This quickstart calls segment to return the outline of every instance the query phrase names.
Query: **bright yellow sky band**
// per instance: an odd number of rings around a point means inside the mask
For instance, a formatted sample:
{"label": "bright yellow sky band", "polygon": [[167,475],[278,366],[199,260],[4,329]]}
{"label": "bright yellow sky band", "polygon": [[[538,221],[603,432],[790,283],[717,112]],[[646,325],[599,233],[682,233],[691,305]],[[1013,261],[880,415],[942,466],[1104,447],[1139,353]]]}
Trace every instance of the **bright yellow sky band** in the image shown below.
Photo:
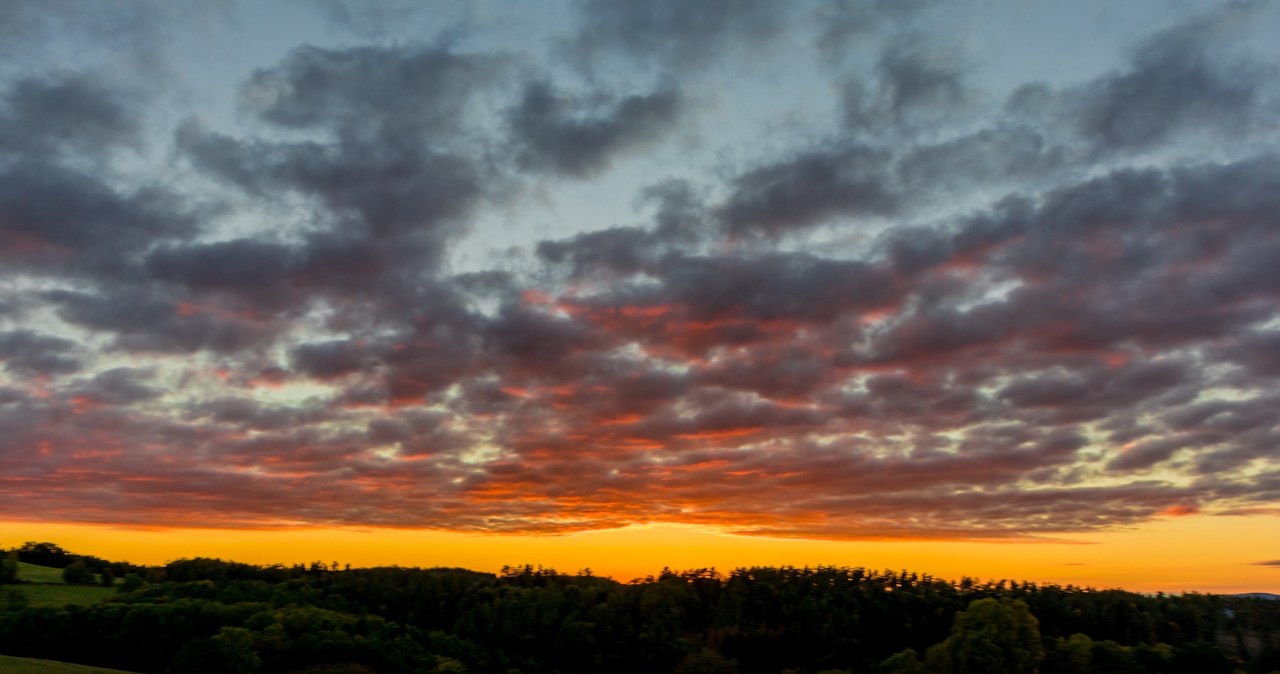
{"label": "bright yellow sky band", "polygon": [[313,528],[280,530],[147,529],[75,524],[0,522],[0,546],[8,548],[29,540],[54,542],[73,552],[143,564],[157,564],[183,557],[207,556],[258,564],[334,561],[356,565],[453,566],[493,572],[505,564],[540,564],[570,574],[584,568],[623,581],[658,573],[665,566],[678,569],[715,567],[725,572],[739,566],[834,565],[914,571],[949,579],[961,578],[1027,580],[1148,592],[1280,592],[1280,565],[1261,563],[1280,559],[1280,517],[1189,516],[1164,518],[1123,531],[1065,535],[1052,542],[829,541],[782,539],[728,535],[693,526],[657,525],[557,536],[490,535],[422,530]]}

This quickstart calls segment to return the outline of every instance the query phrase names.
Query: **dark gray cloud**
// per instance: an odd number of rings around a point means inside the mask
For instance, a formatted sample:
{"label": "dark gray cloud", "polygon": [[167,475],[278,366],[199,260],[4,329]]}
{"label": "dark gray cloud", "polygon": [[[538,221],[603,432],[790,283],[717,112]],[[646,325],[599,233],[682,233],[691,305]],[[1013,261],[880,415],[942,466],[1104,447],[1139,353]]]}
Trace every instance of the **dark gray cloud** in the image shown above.
{"label": "dark gray cloud", "polygon": [[134,249],[158,238],[187,235],[192,232],[193,224],[181,209],[183,205],[172,194],[156,189],[145,189],[129,194],[121,194],[92,175],[40,162],[22,162],[3,171],[3,185],[0,189],[0,226],[12,246],[25,250],[64,251],[96,257],[103,252],[118,252],[123,248]]}
{"label": "dark gray cloud", "polygon": [[1222,350],[1221,359],[1236,363],[1247,373],[1244,378],[1246,382],[1259,375],[1274,375],[1280,373],[1280,331],[1270,330],[1266,331],[1251,331],[1242,335],[1229,347]]}
{"label": "dark gray cloud", "polygon": [[99,373],[79,387],[73,395],[94,405],[131,405],[158,398],[163,395],[164,390],[147,384],[153,377],[153,372],[127,367],[117,367]]}
{"label": "dark gray cloud", "polygon": [[272,339],[282,327],[270,319],[251,312],[238,312],[236,307],[187,303],[175,296],[151,290],[125,287],[108,293],[86,293],[67,291],[51,291],[44,296],[57,308],[61,318],[71,324],[92,330],[115,335],[114,346],[128,351],[159,353],[192,353],[206,349],[214,352],[231,353],[263,345]]}
{"label": "dark gray cloud", "polygon": [[684,180],[673,179],[648,186],[642,190],[637,203],[644,205],[654,206],[654,231],[660,237],[687,244],[697,243],[705,234],[709,234],[711,218],[707,217],[706,199],[695,186]]}
{"label": "dark gray cloud", "polygon": [[370,367],[377,365],[378,361],[374,353],[351,340],[332,340],[334,341],[305,343],[293,348],[291,355],[293,366],[307,376],[323,380],[363,371]]}
{"label": "dark gray cloud", "polygon": [[298,48],[277,66],[255,72],[240,90],[241,106],[265,122],[282,128],[319,131],[322,139],[294,142],[257,138],[243,139],[209,131],[196,121],[185,122],[178,130],[176,143],[197,168],[256,197],[276,199],[281,192],[311,199],[317,210],[300,244],[247,240],[158,252],[148,259],[149,269],[163,278],[182,281],[190,287],[218,285],[229,291],[244,291],[254,284],[271,288],[278,300],[304,302],[315,296],[383,295],[386,299],[407,300],[422,279],[434,273],[450,240],[462,232],[485,192],[484,179],[488,169],[470,153],[465,137],[475,95],[498,80],[505,59],[495,56],[458,54],[441,47],[406,47]]}
{"label": "dark gray cloud", "polygon": [[540,241],[536,248],[537,255],[546,263],[569,268],[572,277],[612,279],[623,278],[640,273],[656,274],[664,260],[677,258],[689,247],[697,244],[716,231],[717,225],[702,195],[685,181],[673,180],[646,187],[641,192],[636,204],[653,209],[651,226],[620,226],[581,233],[565,239]]}
{"label": "dark gray cloud", "polygon": [[719,212],[727,231],[734,235],[756,235],[775,236],[812,227],[842,216],[886,215],[896,210],[900,198],[890,170],[890,154],[860,144],[835,149],[806,151],[744,172],[733,180],[731,194]]}
{"label": "dark gray cloud", "polygon": [[856,132],[873,135],[882,134],[895,129],[914,132],[926,127],[950,127],[960,120],[954,119],[976,103],[977,92],[966,82],[962,58],[939,49],[932,41],[917,35],[906,35],[886,44],[874,69],[874,89],[855,76],[847,80],[844,87],[844,120],[847,127]]}
{"label": "dark gray cloud", "polygon": [[538,256],[551,264],[566,264],[571,266],[573,275],[580,276],[602,273],[627,275],[651,268],[658,262],[662,249],[652,232],[638,227],[619,227],[580,234],[569,239],[539,242],[537,249]]}
{"label": "dark gray cloud", "polygon": [[1079,121],[1083,132],[1104,147],[1146,146],[1162,140],[1181,129],[1205,129],[1228,133],[1237,133],[1251,124],[1258,111],[1261,65],[1253,63],[1234,61],[1221,52],[1239,37],[1241,25],[1256,8],[1244,3],[1237,3],[1166,30],[1145,41],[1134,53],[1132,71],[1096,82],[1094,90],[1087,93]]}
{"label": "dark gray cloud", "polygon": [[[168,189],[150,186],[123,190],[87,172],[34,160],[20,161],[0,169],[0,258],[8,270],[55,282],[62,281],[126,284],[140,281],[143,275],[135,256],[150,245],[166,241],[182,241],[196,235],[203,228],[202,205],[190,203]],[[40,303],[36,296],[19,298],[19,306]]]}
{"label": "dark gray cloud", "polygon": [[178,283],[197,290],[226,291],[247,294],[273,289],[287,282],[293,251],[287,246],[249,239],[240,239],[208,244],[195,244],[180,248],[165,248],[152,251],[145,260],[146,270],[156,278]]}
{"label": "dark gray cloud", "polygon": [[0,360],[8,371],[25,376],[40,375],[55,375],[75,372],[81,370],[82,364],[74,355],[77,345],[70,340],[36,333],[26,329],[0,333]]}
{"label": "dark gray cloud", "polygon": [[350,142],[377,140],[387,143],[443,143],[460,130],[472,108],[475,95],[498,80],[506,59],[497,56],[460,54],[439,46],[320,48],[307,46],[295,49],[277,66],[256,71],[240,89],[241,107],[267,122],[287,128],[323,128]]}
{"label": "dark gray cloud", "polygon": [[779,253],[757,257],[718,256],[673,258],[665,263],[663,270],[670,299],[687,303],[696,319],[708,319],[735,315],[764,321],[775,320],[821,321],[833,319],[844,314],[880,308],[893,302],[896,296],[893,281],[880,269],[864,262],[835,260],[812,255]]}
{"label": "dark gray cloud", "polygon": [[553,366],[576,351],[588,349],[601,343],[587,326],[575,321],[558,317],[520,305],[506,305],[486,327],[486,336],[491,345],[502,355],[513,358],[526,367],[535,366]]}
{"label": "dark gray cloud", "polygon": [[373,235],[411,234],[414,229],[440,229],[452,225],[470,209],[480,192],[476,167],[460,156],[436,153],[416,145],[285,143],[245,142],[203,130],[189,123],[180,130],[178,143],[200,168],[250,191],[289,189],[318,198],[339,218],[355,218],[336,223],[362,226]]}
{"label": "dark gray cloud", "polygon": [[64,72],[42,77],[31,77],[19,80],[11,85],[0,102],[0,151],[35,158],[56,154],[80,160],[97,157],[115,147],[136,145],[141,142],[142,110],[120,91],[112,89],[99,80],[83,73]]}
{"label": "dark gray cloud", "polygon": [[1012,179],[1038,178],[1067,165],[1071,156],[1065,147],[1050,144],[1049,140],[1031,128],[1020,124],[987,129],[935,144],[919,146],[901,156],[895,167],[904,185],[902,189],[905,194],[922,194],[980,186],[999,185]]}
{"label": "dark gray cloud", "polygon": [[1219,139],[1239,138],[1257,127],[1269,124],[1274,78],[1273,67],[1241,53],[1237,47],[1262,3],[1235,2],[1209,9],[1147,38],[1133,49],[1128,66],[1080,85],[1058,91],[1041,84],[1029,84],[1014,92],[1008,104],[1016,114],[1042,118],[1049,125],[1065,124],[1074,129],[1095,153],[1106,154],[1147,149],[1203,133]]}
{"label": "dark gray cloud", "polygon": [[748,357],[733,360],[725,359],[699,373],[697,379],[699,385],[752,391],[764,398],[797,399],[808,395],[831,383],[836,379],[829,360],[812,351],[795,346],[786,346],[777,348],[764,348],[753,350]]}
{"label": "dark gray cloud", "polygon": [[[119,181],[109,167],[123,156],[135,159],[142,144],[143,96],[82,72],[60,71],[49,74],[26,74],[5,87],[0,95],[0,257],[8,271],[52,280],[69,279],[114,283],[127,282],[140,276],[134,256],[155,243],[188,239],[201,231],[204,205],[157,184]],[[37,303],[32,297],[12,297],[14,308]]]}
{"label": "dark gray cloud", "polygon": [[548,171],[581,178],[593,175],[606,168],[615,156],[655,140],[674,127],[685,105],[678,91],[670,89],[629,96],[601,105],[562,96],[546,82],[536,82],[526,85],[521,101],[510,113],[509,122],[518,148],[518,159],[525,168]]}

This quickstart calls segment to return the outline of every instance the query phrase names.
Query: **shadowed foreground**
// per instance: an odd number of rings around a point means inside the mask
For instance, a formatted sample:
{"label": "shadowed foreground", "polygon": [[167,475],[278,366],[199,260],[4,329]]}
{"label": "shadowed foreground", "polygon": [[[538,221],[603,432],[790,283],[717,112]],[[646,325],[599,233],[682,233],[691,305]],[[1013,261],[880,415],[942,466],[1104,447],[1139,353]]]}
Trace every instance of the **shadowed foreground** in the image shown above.
{"label": "shadowed foreground", "polygon": [[0,673],[7,674],[133,674],[119,670],[46,660],[0,656]]}

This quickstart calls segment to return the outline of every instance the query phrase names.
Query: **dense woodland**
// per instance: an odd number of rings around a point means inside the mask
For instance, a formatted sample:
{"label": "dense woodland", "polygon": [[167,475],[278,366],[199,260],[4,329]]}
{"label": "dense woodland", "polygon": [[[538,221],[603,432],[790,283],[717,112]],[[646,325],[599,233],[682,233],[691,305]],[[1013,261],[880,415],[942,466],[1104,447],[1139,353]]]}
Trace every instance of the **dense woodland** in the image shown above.
{"label": "dense woodland", "polygon": [[0,581],[18,582],[16,561],[62,568],[67,582],[108,583],[119,589],[109,600],[84,606],[34,607],[26,605],[20,585],[0,589],[0,654],[61,660],[141,672],[351,674],[447,673],[540,674],[564,673],[791,674],[886,673],[1215,674],[1280,672],[1280,600],[1195,594],[1146,596],[1128,592],[1006,581],[943,580],[908,572],[839,567],[669,571],[632,583],[529,566],[508,567],[498,574],[443,568],[354,568],[323,562],[291,566],[258,566],[199,557],[147,568],[71,554],[50,543],[29,543],[7,552]]}

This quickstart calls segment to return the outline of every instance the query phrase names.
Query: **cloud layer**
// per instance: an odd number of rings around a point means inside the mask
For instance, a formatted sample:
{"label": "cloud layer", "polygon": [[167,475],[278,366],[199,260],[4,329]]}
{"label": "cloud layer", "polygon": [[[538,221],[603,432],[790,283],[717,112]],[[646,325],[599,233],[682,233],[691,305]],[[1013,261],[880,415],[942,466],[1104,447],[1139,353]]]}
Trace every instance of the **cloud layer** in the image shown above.
{"label": "cloud layer", "polygon": [[[8,518],[225,527],[360,525],[556,533],[648,522],[695,523],[778,537],[1008,539],[1105,529],[1198,512],[1274,514],[1280,495],[1280,391],[1280,164],[1275,69],[1246,46],[1268,5],[1231,3],[1177,18],[1129,42],[1124,59],[1081,79],[1005,83],[929,40],[938,3],[586,3],[564,7],[564,23],[531,25],[526,51],[483,46],[506,25],[477,15],[430,40],[379,40],[386,19],[334,2],[314,11],[369,42],[278,45],[281,57],[231,74],[237,84],[216,94],[233,112],[200,111],[184,93],[182,59],[157,83],[43,54],[0,81],[0,486]],[[24,35],[105,43],[112,10],[24,4]],[[806,90],[798,108],[759,91]],[[154,31],[179,30],[182,17],[156,16]],[[759,68],[757,85],[725,85]],[[153,37],[154,49],[185,49]]]}

